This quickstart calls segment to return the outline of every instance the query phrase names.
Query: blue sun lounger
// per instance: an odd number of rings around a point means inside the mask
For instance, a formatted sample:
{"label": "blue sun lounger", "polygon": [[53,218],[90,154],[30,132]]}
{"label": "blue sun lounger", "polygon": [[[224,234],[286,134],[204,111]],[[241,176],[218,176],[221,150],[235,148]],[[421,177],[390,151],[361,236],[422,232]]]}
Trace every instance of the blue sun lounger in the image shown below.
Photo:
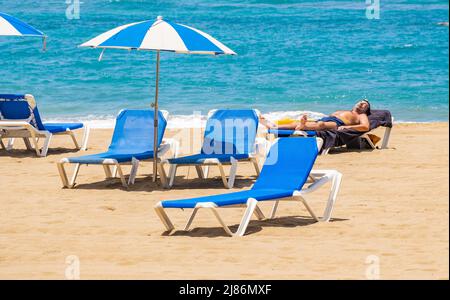
{"label": "blue sun lounger", "polygon": [[[89,127],[81,123],[42,123],[40,115],[34,97],[29,95],[0,94],[0,147],[10,151],[13,147],[15,138],[22,138],[28,150],[32,150],[31,140],[37,155],[44,158],[47,154],[51,138],[55,135],[69,135],[72,139],[75,145],[76,149],[81,149],[86,150],[89,133]],[[81,146],[79,145],[73,131],[85,127],[83,139]],[[44,140],[43,147],[39,147],[38,142],[42,137]],[[1,140],[8,139],[8,144],[6,147]]]}
{"label": "blue sun lounger", "polygon": [[[206,208],[211,210],[229,236],[243,236],[253,213],[260,220],[266,218],[257,205],[262,201],[275,201],[269,218],[274,218],[280,200],[297,200],[302,202],[313,218],[317,221],[329,221],[340,186],[342,175],[334,170],[322,170],[312,171],[322,141],[322,139],[308,138],[291,138],[277,139],[271,147],[260,175],[253,187],[249,190],[226,194],[180,200],[162,201],[155,206],[155,210],[168,232],[172,231],[174,227],[165,210],[171,208],[194,209],[184,230],[189,230],[199,208]],[[306,200],[305,195],[316,190],[331,180],[331,188],[326,208],[323,217],[318,217],[313,211]],[[216,208],[221,207],[234,207],[237,206],[247,206],[246,210],[237,231],[233,233],[220,216]],[[311,183],[305,187],[308,182]]]}
{"label": "blue sun lounger", "polygon": [[[232,188],[234,184],[238,162],[247,161],[252,162],[258,176],[259,174],[259,168],[256,156],[258,149],[258,145],[256,136],[259,122],[259,112],[253,109],[235,110],[213,110],[209,112],[204,135],[203,145],[200,153],[188,156],[168,160],[164,162],[170,164],[170,179],[167,187],[173,186],[176,174],[177,168],[181,166],[195,166],[199,177],[205,179],[208,177],[209,166],[218,166],[222,179],[223,183],[226,188]],[[226,177],[223,165],[231,165],[231,167],[228,180]]]}
{"label": "blue sun lounger", "polygon": [[[114,178],[118,174],[124,187],[134,183],[140,161],[153,159],[154,110],[122,110],[117,117],[114,131],[111,143],[107,151],[101,153],[76,157],[64,158],[58,163],[58,168],[61,178],[64,187],[71,188],[75,186],[75,181],[79,171],[80,165],[102,165],[107,178]],[[167,123],[168,112],[164,111],[158,111],[159,122],[158,131],[158,158],[162,157],[166,152],[172,149],[172,153],[176,156],[178,145],[173,141],[163,140],[163,137]],[[75,169],[70,183],[63,165],[66,163],[75,164]],[[131,164],[132,166],[128,182],[125,179],[121,165]],[[158,171],[164,184],[166,181],[166,175],[160,163],[158,163]],[[110,166],[115,166],[114,171],[111,172]]]}

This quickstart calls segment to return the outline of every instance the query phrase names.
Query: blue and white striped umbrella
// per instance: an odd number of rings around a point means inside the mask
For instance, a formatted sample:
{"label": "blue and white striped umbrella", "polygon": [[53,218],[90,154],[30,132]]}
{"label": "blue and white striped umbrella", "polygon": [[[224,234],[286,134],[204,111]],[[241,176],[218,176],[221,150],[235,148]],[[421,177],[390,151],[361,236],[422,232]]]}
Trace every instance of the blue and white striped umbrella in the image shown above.
{"label": "blue and white striped umbrella", "polygon": [[[167,21],[159,15],[156,21],[146,21],[128,24],[116,28],[106,32],[80,45],[80,47],[103,48],[103,51],[99,58],[100,61],[106,48],[107,49],[146,50],[157,51],[156,68],[155,100],[153,104],[155,113],[154,122],[154,132],[158,132],[158,95],[159,75],[160,53],[162,51],[191,54],[203,54],[218,55],[222,54],[237,55],[234,51],[224,45],[209,35],[197,29],[188,26]],[[157,136],[155,133],[154,150],[153,177],[153,181],[156,181],[157,173]]]}
{"label": "blue and white striped umbrella", "polygon": [[26,36],[39,37],[43,38],[44,44],[44,51],[45,49],[46,39],[46,35],[42,32],[31,26],[14,17],[4,13],[0,12],[0,36]]}
{"label": "blue and white striped umbrella", "polygon": [[213,55],[224,54],[235,55],[236,53],[209,35],[197,29],[188,26],[167,21],[163,19],[159,16],[156,22],[148,21],[133,23],[117,27],[100,35],[81,45],[81,47],[126,49],[164,51],[193,54],[209,54]]}

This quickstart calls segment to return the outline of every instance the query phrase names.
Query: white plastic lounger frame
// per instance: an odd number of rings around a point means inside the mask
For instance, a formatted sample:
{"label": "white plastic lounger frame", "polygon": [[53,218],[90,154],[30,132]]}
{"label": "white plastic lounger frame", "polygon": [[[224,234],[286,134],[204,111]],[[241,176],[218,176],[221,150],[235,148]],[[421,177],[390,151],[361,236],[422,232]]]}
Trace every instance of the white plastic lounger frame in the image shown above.
{"label": "white plastic lounger frame", "polygon": [[[126,188],[130,185],[134,184],[140,161],[134,157],[131,162],[121,163],[114,159],[104,159],[101,164],[103,166],[106,178],[114,178],[119,177],[123,186]],[[65,163],[70,163],[68,158],[63,158],[57,164],[63,187],[68,188],[73,188],[81,165],[80,163],[75,163],[73,174],[69,182],[69,180],[64,165]],[[174,139],[163,139],[162,143],[158,152],[158,157],[161,157],[172,149],[173,157],[177,157],[179,145],[178,141]],[[160,159],[157,166],[163,185],[167,185],[167,176]],[[126,180],[121,165],[132,165],[128,181]],[[166,110],[160,110],[167,121],[169,114]],[[110,166],[114,167],[112,172]]]}
{"label": "white plastic lounger frame", "polygon": [[[385,130],[384,135],[382,140],[382,144],[380,148],[378,149],[388,149],[389,141],[392,128],[392,127],[385,127]],[[377,148],[373,143],[371,140],[368,135],[370,132],[370,131],[365,134],[360,137],[364,139],[365,139],[371,147],[373,149],[377,149]],[[391,121],[392,126],[393,126],[394,122],[394,116],[393,118],[392,116]]]}
{"label": "white plastic lounger frame", "polygon": [[[8,138],[8,143],[6,147],[1,143],[6,150],[12,150],[14,144],[15,138],[22,138],[28,151],[33,149],[29,139],[31,139],[35,151],[38,157],[46,157],[52,136],[59,135],[69,135],[71,138],[77,150],[86,150],[90,132],[90,127],[84,124],[84,131],[81,148],[72,130],[67,130],[63,132],[55,133],[51,133],[45,130],[39,130],[30,124],[28,120],[0,120],[0,130],[4,129],[4,133],[1,134],[1,138]],[[26,98],[35,102],[34,96],[27,94]],[[42,148],[39,145],[39,141],[42,137],[44,141]]]}
{"label": "white plastic lounger frame", "polygon": [[6,150],[6,146],[4,144],[2,140],[1,133],[0,134],[0,145],[1,149]]}
{"label": "white plastic lounger frame", "polygon": [[[342,178],[342,174],[335,170],[311,170],[309,178],[309,186],[293,193],[292,197],[279,199],[267,200],[265,201],[275,201],[270,214],[270,218],[266,218],[258,206],[259,201],[253,198],[249,198],[245,205],[239,205],[227,206],[223,208],[242,207],[247,207],[236,232],[232,232],[230,228],[225,223],[217,211],[218,206],[212,202],[206,202],[198,203],[194,209],[183,231],[188,231],[197,213],[200,208],[206,208],[211,210],[227,234],[234,237],[244,235],[253,214],[257,217],[258,220],[271,219],[275,218],[276,212],[280,201],[300,201],[306,208],[314,220],[318,222],[328,222],[331,218],[333,208],[339,191]],[[330,192],[328,198],[327,205],[321,218],[313,211],[306,198],[306,195],[317,190],[328,182],[331,182]],[[172,232],[175,228],[162,205],[161,201],[154,207],[156,213],[166,228],[168,232]],[[318,138],[318,146],[322,146],[323,141]]]}
{"label": "white plastic lounger frame", "polygon": [[[237,166],[238,162],[248,161],[252,163],[255,169],[256,175],[259,176],[260,170],[257,157],[260,152],[266,148],[266,140],[262,138],[256,138],[255,143],[255,151],[249,155],[249,157],[245,159],[241,159],[237,160],[233,158],[231,158],[230,162],[221,162],[217,159],[213,158],[207,159],[201,164],[172,164],[171,165],[167,159],[162,162],[164,164],[170,164],[169,173],[169,180],[168,184],[162,186],[169,188],[173,186],[175,180],[177,169],[178,167],[187,166],[195,166],[195,168],[199,178],[204,179],[208,179],[209,169],[210,166],[217,166],[219,169],[222,181],[225,187],[229,189],[233,188],[235,180],[237,170]],[[231,165],[228,178],[225,173],[224,166],[227,165]],[[217,109],[209,111],[208,115],[208,119],[218,110]],[[259,110],[254,109],[259,119],[261,114]]]}
{"label": "white plastic lounger frame", "polygon": [[[53,134],[47,131],[37,129],[26,121],[9,121],[2,120],[0,123],[0,128],[5,129],[6,133],[2,134],[2,138],[6,138],[9,139],[5,150],[12,150],[16,138],[22,138],[26,146],[27,150],[33,150],[33,146],[37,156],[42,157],[48,156],[47,155],[51,139],[53,136],[64,135],[68,135],[71,137],[76,149],[79,150],[87,150],[87,146],[90,130],[89,126],[85,125],[84,128],[84,132],[81,147],[79,144],[72,129],[67,131]],[[39,147],[39,141],[42,137],[44,140],[42,147]],[[33,144],[32,146],[30,142],[30,138]]]}

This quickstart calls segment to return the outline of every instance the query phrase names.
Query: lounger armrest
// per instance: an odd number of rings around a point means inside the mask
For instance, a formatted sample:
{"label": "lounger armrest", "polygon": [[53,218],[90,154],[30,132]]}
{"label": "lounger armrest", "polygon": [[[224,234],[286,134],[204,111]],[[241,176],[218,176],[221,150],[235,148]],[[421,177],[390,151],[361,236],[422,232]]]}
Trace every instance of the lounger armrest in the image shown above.
{"label": "lounger armrest", "polygon": [[21,129],[25,128],[27,129],[32,128],[35,130],[37,129],[34,127],[29,123],[25,121],[18,121],[4,120],[0,120],[0,128],[9,129]]}
{"label": "lounger armrest", "polygon": [[165,138],[162,140],[162,144],[160,146],[159,155],[164,155],[168,150],[172,150],[173,155],[173,159],[174,158],[178,157],[180,144],[178,140],[173,138]]}
{"label": "lounger armrest", "polygon": [[308,137],[308,133],[304,131],[300,130],[295,130],[292,135],[293,136],[301,136]]}
{"label": "lounger armrest", "polygon": [[339,172],[335,170],[311,170],[310,175],[314,180],[315,181],[306,188],[301,190],[302,191],[296,191],[294,192],[294,196],[298,195],[307,194],[317,190],[319,188],[328,182],[342,176],[343,175]]}
{"label": "lounger armrest", "polygon": [[18,121],[4,120],[0,120],[0,129],[9,130],[24,130],[24,129],[39,135],[48,136],[50,133],[47,131],[43,130],[43,131],[39,130],[32,125],[26,121]]}

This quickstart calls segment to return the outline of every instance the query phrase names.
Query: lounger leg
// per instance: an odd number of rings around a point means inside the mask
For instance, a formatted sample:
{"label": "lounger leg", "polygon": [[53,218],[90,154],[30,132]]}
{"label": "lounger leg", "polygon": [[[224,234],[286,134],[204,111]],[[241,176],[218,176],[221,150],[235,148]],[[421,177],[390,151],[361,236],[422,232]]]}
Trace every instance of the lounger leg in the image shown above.
{"label": "lounger leg", "polygon": [[260,174],[260,170],[257,159],[254,157],[252,157],[251,160],[254,166],[257,176],[258,178]]}
{"label": "lounger leg", "polygon": [[157,163],[158,173],[160,174],[160,178],[162,186],[165,188],[169,187],[168,186],[167,174],[166,173],[163,164],[160,162]]}
{"label": "lounger leg", "polygon": [[222,226],[227,234],[234,237],[238,236],[242,236],[244,235],[255,209],[257,205],[258,200],[251,198],[249,198],[247,202],[247,209],[246,209],[240,224],[237,231],[233,233],[220,216],[215,207],[209,207],[212,211],[216,217],[219,222]]}
{"label": "lounger leg", "polygon": [[81,165],[77,163],[78,164],[75,164],[73,173],[72,178],[69,184],[69,188],[73,188],[75,186],[75,182],[79,172],[80,168]]}
{"label": "lounger leg", "polygon": [[[197,213],[200,208],[207,208],[211,210],[227,234],[231,236],[242,236],[244,235],[253,214],[257,215],[259,218],[264,216],[257,206],[258,201],[250,197],[247,201],[247,207],[237,230],[234,234],[230,229],[225,223],[219,214],[214,203],[198,203],[191,215],[186,225],[184,230],[188,231]],[[162,206],[161,201],[155,206],[155,210],[158,216],[166,228],[169,232],[173,230],[174,226],[170,220]]]}
{"label": "lounger leg", "polygon": [[74,132],[70,130],[71,131],[67,131],[68,134],[71,138],[74,144],[76,149],[79,150],[80,148],[80,147],[76,139]]}
{"label": "lounger leg", "polygon": [[184,231],[188,231],[197,213],[199,209],[200,208],[194,208],[194,209],[186,225],[185,226]]}
{"label": "lounger leg", "polygon": [[65,172],[64,163],[65,163],[63,159],[62,161],[58,162],[57,165],[61,180],[64,188],[68,188],[69,187],[69,183],[66,171]]}
{"label": "lounger leg", "polygon": [[330,220],[335,201],[336,201],[337,195],[339,191],[342,179],[342,174],[341,174],[337,172],[333,175],[332,184],[329,197],[328,200],[327,206],[321,221],[323,221],[327,222]]}
{"label": "lounger leg", "polygon": [[158,203],[155,207],[155,211],[158,216],[168,232],[172,231],[174,228],[174,226],[170,220],[164,209],[161,204],[162,203]]}
{"label": "lounger leg", "polygon": [[[48,153],[49,146],[52,136],[52,134],[48,134],[45,139],[44,142],[44,144],[41,151],[40,155],[38,154],[39,156],[43,157],[47,156],[47,151]],[[36,145],[37,147],[37,143],[36,141]]]}
{"label": "lounger leg", "polygon": [[90,133],[90,127],[86,125],[85,126],[84,132],[83,134],[82,145],[81,150],[87,151],[85,150],[87,150],[87,146]]}
{"label": "lounger leg", "polygon": [[117,172],[120,179],[122,183],[123,187],[128,188],[128,185],[123,172],[121,167],[118,163],[116,166],[117,168]]}
{"label": "lounger leg", "polygon": [[36,136],[34,132],[35,131],[29,131],[31,135],[31,139],[33,143],[35,150],[36,154],[38,157],[43,156],[42,153],[44,152],[40,151],[39,144],[39,140]]}
{"label": "lounger leg", "polygon": [[271,219],[275,218],[277,209],[278,209],[279,201],[275,201],[274,205],[273,206],[271,211],[270,218]]}
{"label": "lounger leg", "polygon": [[322,150],[321,154],[323,155],[327,155],[329,152],[330,148],[326,148]]}
{"label": "lounger leg", "polygon": [[118,174],[122,183],[123,187],[128,188],[128,185],[126,180],[125,179],[121,166],[117,163],[116,165]]}
{"label": "lounger leg", "polygon": [[304,205],[310,214],[316,221],[321,222],[328,222],[331,218],[332,210],[337,197],[339,191],[342,178],[342,174],[336,171],[332,173],[325,176],[331,179],[331,185],[330,192],[328,198],[326,207],[322,217],[318,217],[313,211],[309,205],[306,199],[303,194],[296,195],[299,199]]}
{"label": "lounger leg", "polygon": [[32,150],[32,147],[30,142],[28,138],[23,138],[24,143],[28,151],[29,149],[29,151]]}
{"label": "lounger leg", "polygon": [[198,177],[201,179],[205,179],[204,174],[202,167],[203,166],[197,165],[195,165],[195,168],[197,172]]}
{"label": "lounger leg", "polygon": [[215,208],[210,208],[211,212],[212,211],[216,218],[219,222],[227,234],[231,236],[235,236],[234,235],[233,233],[225,223]]}
{"label": "lounger leg", "polygon": [[238,161],[233,158],[231,158],[231,165],[228,182],[228,188],[230,188],[231,189],[234,185],[236,174]]}
{"label": "lounger leg", "polygon": [[204,179],[207,179],[209,174],[209,166],[205,166],[203,170]]}
{"label": "lounger leg", "polygon": [[249,223],[251,219],[251,217],[257,205],[257,200],[253,198],[249,198],[247,201],[247,208],[237,231],[234,235],[237,236],[242,236],[244,235]]}
{"label": "lounger leg", "polygon": [[114,165],[113,167],[112,174],[112,178],[117,178],[118,174],[117,166]]}
{"label": "lounger leg", "polygon": [[254,213],[258,220],[264,220],[266,217],[265,216],[259,207],[259,206],[256,205],[255,208]]}
{"label": "lounger leg", "polygon": [[177,169],[177,165],[176,164],[172,164],[170,165],[169,176],[170,176],[169,187],[172,187],[174,183],[175,178]]}
{"label": "lounger leg", "polygon": [[385,130],[385,131],[382,144],[381,149],[387,149],[388,147],[390,136],[390,135],[392,128],[388,127]]}
{"label": "lounger leg", "polygon": [[7,150],[9,151],[13,149],[13,147],[15,139],[13,138],[9,138],[8,141],[6,149]]}
{"label": "lounger leg", "polygon": [[106,164],[103,164],[103,168],[105,173],[106,178],[113,178],[111,171],[110,166]]}
{"label": "lounger leg", "polygon": [[376,149],[376,147],[373,143],[371,139],[366,135],[363,135],[362,138],[366,140],[366,141],[372,149]]}
{"label": "lounger leg", "polygon": [[[230,187],[227,179],[225,173],[223,166],[221,163],[219,163],[217,164],[220,172],[223,183],[225,187],[226,188],[230,189],[232,187]],[[231,171],[230,172],[231,174]]]}
{"label": "lounger leg", "polygon": [[312,218],[316,220],[318,222],[322,221],[321,220],[320,218],[316,216],[316,215],[312,209],[309,205],[305,198],[301,196],[299,196],[299,200],[301,201],[308,211]]}
{"label": "lounger leg", "polygon": [[128,185],[131,185],[135,183],[135,180],[137,173],[139,165],[139,160],[138,160],[133,157],[132,160],[132,167],[130,173],[129,179],[128,181]]}

